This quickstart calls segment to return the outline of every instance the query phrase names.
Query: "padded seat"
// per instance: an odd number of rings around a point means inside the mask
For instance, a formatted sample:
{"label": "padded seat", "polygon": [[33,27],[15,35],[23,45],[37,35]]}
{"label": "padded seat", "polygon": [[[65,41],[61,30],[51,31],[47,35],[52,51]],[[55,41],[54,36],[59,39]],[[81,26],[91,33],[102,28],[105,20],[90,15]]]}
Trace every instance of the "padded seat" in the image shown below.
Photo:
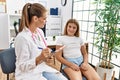
{"label": "padded seat", "polygon": [[8,48],[10,49],[6,49],[0,52],[0,62],[2,70],[3,73],[6,74],[7,74],[7,80],[9,80],[9,74],[15,72],[15,65],[16,59],[15,52],[15,48]]}

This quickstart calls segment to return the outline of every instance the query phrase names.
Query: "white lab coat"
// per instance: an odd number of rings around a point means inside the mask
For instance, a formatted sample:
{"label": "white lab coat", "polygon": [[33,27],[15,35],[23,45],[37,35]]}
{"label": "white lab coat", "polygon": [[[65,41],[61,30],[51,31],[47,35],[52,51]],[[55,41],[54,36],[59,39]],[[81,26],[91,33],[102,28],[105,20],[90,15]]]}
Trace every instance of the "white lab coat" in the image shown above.
{"label": "white lab coat", "polygon": [[[42,72],[44,71],[49,72],[58,72],[57,70],[49,66],[44,62],[43,62],[40,64],[36,66],[35,60],[37,56],[41,54],[41,50],[39,50],[37,45],[35,43],[32,37],[32,34],[28,28],[25,28],[23,31],[18,34],[15,40],[15,45],[16,61],[16,65],[15,76],[16,80],[47,80],[42,76]],[[40,41],[41,41],[39,45],[43,48],[45,48],[44,42],[42,40],[40,35]],[[45,36],[43,34],[43,31],[40,29],[36,29],[43,35],[41,36]]]}

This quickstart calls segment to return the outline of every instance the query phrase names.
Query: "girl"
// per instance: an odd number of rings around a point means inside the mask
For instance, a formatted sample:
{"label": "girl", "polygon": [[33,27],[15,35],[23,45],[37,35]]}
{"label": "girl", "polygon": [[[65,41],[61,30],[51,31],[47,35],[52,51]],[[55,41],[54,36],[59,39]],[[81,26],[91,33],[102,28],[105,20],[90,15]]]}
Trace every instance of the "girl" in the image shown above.
{"label": "girl", "polygon": [[62,46],[64,45],[65,47],[63,50],[63,51],[56,53],[56,58],[63,64],[62,68],[69,78],[71,80],[82,80],[82,73],[87,79],[88,80],[100,80],[100,78],[96,72],[88,63],[88,55],[86,51],[84,43],[82,39],[79,35],[79,23],[74,19],[70,19],[66,24],[64,31],[64,35],[58,39],[56,49],[58,49]]}

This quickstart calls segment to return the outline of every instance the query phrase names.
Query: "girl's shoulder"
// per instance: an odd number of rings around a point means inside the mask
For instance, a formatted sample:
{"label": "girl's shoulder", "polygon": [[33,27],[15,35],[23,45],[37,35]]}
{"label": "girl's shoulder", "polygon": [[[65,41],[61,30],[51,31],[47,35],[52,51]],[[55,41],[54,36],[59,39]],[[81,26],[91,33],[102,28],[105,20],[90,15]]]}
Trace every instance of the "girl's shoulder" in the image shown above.
{"label": "girl's shoulder", "polygon": [[59,36],[58,39],[62,40],[60,39],[66,39],[68,37],[64,35],[63,36]]}

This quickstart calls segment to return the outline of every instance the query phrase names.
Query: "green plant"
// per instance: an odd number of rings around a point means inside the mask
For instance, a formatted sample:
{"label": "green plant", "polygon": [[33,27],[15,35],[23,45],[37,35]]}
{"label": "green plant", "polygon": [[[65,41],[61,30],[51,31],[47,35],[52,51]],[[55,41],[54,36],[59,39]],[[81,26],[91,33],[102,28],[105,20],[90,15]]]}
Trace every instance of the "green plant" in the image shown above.
{"label": "green plant", "polygon": [[100,58],[104,59],[103,60],[101,66],[102,67],[110,68],[110,64],[111,58],[112,56],[115,52],[120,53],[119,50],[120,52],[120,24],[118,27],[118,25],[120,21],[120,0],[95,0],[95,4],[97,4],[98,8],[95,13],[96,15],[96,19],[97,21],[95,23],[95,30],[98,35],[97,36],[95,39],[95,41],[96,39],[95,44],[98,48],[98,50],[100,54]]}

